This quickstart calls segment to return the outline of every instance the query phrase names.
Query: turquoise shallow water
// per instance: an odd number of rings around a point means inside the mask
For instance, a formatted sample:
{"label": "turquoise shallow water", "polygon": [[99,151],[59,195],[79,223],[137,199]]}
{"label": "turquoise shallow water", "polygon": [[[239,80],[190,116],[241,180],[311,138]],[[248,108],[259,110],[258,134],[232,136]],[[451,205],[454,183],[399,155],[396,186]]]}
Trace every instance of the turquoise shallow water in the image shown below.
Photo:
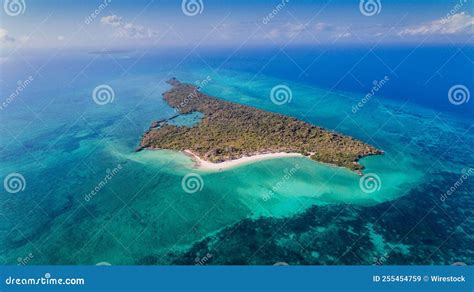
{"label": "turquoise shallow water", "polygon": [[[33,264],[94,264],[105,261],[114,264],[166,264],[178,262],[191,247],[210,236],[217,236],[231,226],[241,226],[242,220],[293,220],[314,209],[344,205],[353,208],[376,208],[405,196],[433,179],[433,173],[447,172],[459,175],[467,168],[474,166],[474,156],[469,145],[474,145],[474,139],[471,122],[419,106],[407,101],[395,101],[376,96],[355,114],[350,110],[365,94],[329,90],[265,75],[236,70],[220,69],[218,74],[209,67],[191,65],[171,71],[166,61],[159,67],[126,74],[103,74],[117,66],[111,61],[101,60],[97,67],[86,69],[85,75],[75,75],[87,60],[77,59],[73,70],[56,68],[49,73],[63,78],[40,77],[2,112],[1,142],[2,156],[0,167],[2,174],[21,173],[26,181],[25,191],[14,194],[2,190],[0,236],[0,260],[6,264],[14,264],[31,253]],[[360,177],[349,170],[315,162],[305,158],[290,158],[262,161],[219,172],[207,172],[194,169],[192,160],[183,154],[171,151],[134,151],[142,134],[152,122],[172,116],[175,111],[166,105],[160,96],[169,86],[164,82],[170,75],[191,83],[210,77],[211,81],[202,88],[204,92],[228,100],[296,117],[323,127],[360,139],[385,151],[385,155],[364,158],[360,161],[366,168],[364,172],[378,175],[380,189],[372,193],[365,193],[359,185]],[[101,106],[96,105],[91,98],[93,87],[103,83],[111,86],[115,94],[114,102]],[[280,106],[273,104],[268,94],[276,84],[285,84],[292,89],[292,102]],[[406,252],[406,246],[397,240],[387,244],[374,227],[367,225],[376,253],[395,245]],[[202,179],[201,191],[191,194],[184,191],[181,180],[189,173],[199,174]],[[199,117],[185,118],[175,121],[190,127]],[[347,226],[346,230],[357,233],[357,226]],[[362,211],[356,216],[371,217]],[[12,88],[5,86],[2,91],[11,92]]]}

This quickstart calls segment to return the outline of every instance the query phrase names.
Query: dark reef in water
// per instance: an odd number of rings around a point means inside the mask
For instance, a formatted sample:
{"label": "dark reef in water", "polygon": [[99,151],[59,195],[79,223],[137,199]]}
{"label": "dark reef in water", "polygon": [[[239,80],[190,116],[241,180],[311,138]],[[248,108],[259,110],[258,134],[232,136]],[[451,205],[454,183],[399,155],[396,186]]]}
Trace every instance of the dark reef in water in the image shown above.
{"label": "dark reef in water", "polygon": [[461,262],[469,265],[474,264],[474,252],[472,248],[473,221],[472,216],[474,205],[470,191],[474,186],[474,181],[468,180],[451,196],[444,201],[439,198],[459,178],[459,174],[445,173],[431,174],[431,181],[420,186],[398,199],[367,207],[344,204],[312,207],[301,214],[290,218],[280,219],[270,218],[246,219],[211,236],[197,243],[184,253],[173,253],[169,256],[173,264],[193,265],[196,261],[209,253],[212,257],[207,264],[218,265],[272,265],[279,262],[283,262],[293,265],[413,265],[448,265]]}

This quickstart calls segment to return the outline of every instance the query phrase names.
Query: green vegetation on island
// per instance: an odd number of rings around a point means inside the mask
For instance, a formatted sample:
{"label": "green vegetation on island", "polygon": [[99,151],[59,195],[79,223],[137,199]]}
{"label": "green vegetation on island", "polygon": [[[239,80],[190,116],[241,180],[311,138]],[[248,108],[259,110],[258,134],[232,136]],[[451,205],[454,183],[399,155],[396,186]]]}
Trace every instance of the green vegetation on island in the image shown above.
{"label": "green vegetation on island", "polygon": [[156,149],[165,149],[183,151],[188,149],[203,159],[212,162],[220,162],[265,153],[276,153],[281,152],[300,153],[316,161],[342,166],[354,170],[359,170],[363,168],[357,161],[364,156],[382,154],[383,152],[369,145],[350,137],[329,131],[294,118],[275,113],[268,112],[236,103],[221,100],[203,93],[194,85],[182,83],[174,78],[167,82],[173,87],[163,94],[165,101],[180,114],[189,114],[195,112],[200,112],[204,115],[199,122],[191,127],[171,125],[165,120],[153,122],[150,128],[143,136],[138,151],[145,148]]}

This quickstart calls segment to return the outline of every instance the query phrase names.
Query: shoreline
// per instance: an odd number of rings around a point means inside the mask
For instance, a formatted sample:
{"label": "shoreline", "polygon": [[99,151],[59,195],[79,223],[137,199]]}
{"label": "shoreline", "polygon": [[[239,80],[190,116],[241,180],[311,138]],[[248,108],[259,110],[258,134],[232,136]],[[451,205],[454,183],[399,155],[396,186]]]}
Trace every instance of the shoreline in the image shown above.
{"label": "shoreline", "polygon": [[218,170],[224,170],[243,165],[266,160],[282,158],[297,157],[307,157],[299,153],[288,153],[284,152],[270,153],[266,153],[258,154],[250,156],[245,156],[240,158],[217,163],[215,163],[204,160],[190,150],[181,151],[191,157],[195,164],[195,167],[201,170],[207,171]]}

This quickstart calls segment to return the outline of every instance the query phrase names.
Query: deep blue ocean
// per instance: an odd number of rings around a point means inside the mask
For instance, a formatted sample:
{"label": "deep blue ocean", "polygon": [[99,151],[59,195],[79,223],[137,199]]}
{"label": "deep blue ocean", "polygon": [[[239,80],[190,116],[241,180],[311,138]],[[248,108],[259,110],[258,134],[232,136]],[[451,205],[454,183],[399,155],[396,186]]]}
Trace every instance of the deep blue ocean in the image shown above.
{"label": "deep blue ocean", "polygon": [[[330,89],[357,92],[364,94],[371,90],[374,80],[379,80],[387,76],[394,82],[388,82],[380,92],[381,96],[398,100],[415,102],[426,107],[466,116],[470,116],[474,107],[472,103],[465,107],[453,107],[447,99],[447,93],[450,87],[457,84],[464,84],[471,88],[474,82],[474,73],[472,65],[474,52],[473,46],[461,49],[457,47],[425,47],[421,48],[405,47],[392,47],[371,49],[369,45],[367,48],[291,48],[281,52],[263,49],[252,51],[236,56],[236,62],[227,63],[222,67],[234,68],[237,62],[244,71],[258,72],[267,75]],[[260,64],[268,60],[270,56],[274,57],[262,71]],[[209,64],[217,65],[220,60],[216,61]]]}
{"label": "deep blue ocean", "polygon": [[[408,46],[392,47],[379,47],[372,49],[372,44],[365,47],[290,47],[283,51],[267,48],[255,48],[236,51],[231,48],[223,49],[201,49],[189,53],[189,49],[173,49],[172,52],[156,50],[135,50],[106,54],[94,61],[94,72],[87,73],[110,76],[120,76],[123,69],[132,68],[127,74],[153,72],[153,64],[159,64],[160,69],[173,69],[179,63],[178,69],[193,66],[211,67],[221,69],[239,70],[251,73],[256,73],[328,89],[356,92],[366,94],[373,87],[373,81],[388,76],[391,81],[379,91],[381,96],[397,100],[414,102],[426,107],[466,117],[470,117],[474,108],[473,101],[461,107],[452,106],[447,99],[449,88],[457,84],[462,84],[471,89],[474,84],[474,74],[473,65],[474,47],[469,45],[461,46],[433,46],[412,47]],[[48,62],[47,69],[41,72],[50,78],[70,80],[68,73],[75,75],[93,55],[88,55],[86,51],[75,52],[61,52],[48,63],[50,56],[43,52],[26,52],[24,59],[40,66]],[[8,63],[3,66],[4,72],[9,74],[2,74],[4,89],[32,71],[31,67],[20,60],[19,64]],[[107,62],[114,58],[117,62]]]}

